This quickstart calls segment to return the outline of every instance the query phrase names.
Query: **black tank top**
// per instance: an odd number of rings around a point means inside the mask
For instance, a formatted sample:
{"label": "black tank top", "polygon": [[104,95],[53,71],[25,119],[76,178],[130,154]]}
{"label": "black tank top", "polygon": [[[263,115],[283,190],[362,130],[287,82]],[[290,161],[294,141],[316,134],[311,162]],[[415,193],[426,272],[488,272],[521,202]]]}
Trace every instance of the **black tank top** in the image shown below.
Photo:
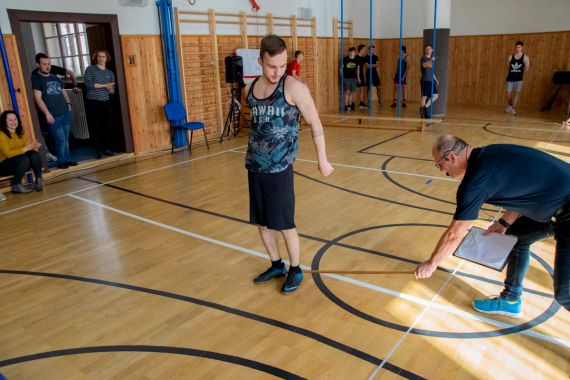
{"label": "black tank top", "polygon": [[514,53],[511,58],[509,70],[506,81],[511,82],[522,81],[524,73],[525,68],[524,57],[524,53],[519,59],[515,59]]}

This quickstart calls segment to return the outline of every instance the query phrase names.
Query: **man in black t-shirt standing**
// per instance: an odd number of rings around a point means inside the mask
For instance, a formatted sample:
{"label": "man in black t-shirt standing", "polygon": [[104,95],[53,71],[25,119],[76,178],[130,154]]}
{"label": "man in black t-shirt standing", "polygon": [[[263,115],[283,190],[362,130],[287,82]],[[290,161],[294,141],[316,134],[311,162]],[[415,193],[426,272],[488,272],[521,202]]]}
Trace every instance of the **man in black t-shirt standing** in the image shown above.
{"label": "man in black t-shirt standing", "polygon": [[343,58],[343,74],[344,80],[343,84],[344,88],[344,112],[353,111],[355,110],[355,106],[354,102],[356,89],[357,85],[357,71],[359,59],[356,56],[356,48],[350,46],[349,51],[349,55]]}
{"label": "man in black t-shirt standing", "polygon": [[51,64],[49,57],[39,57],[37,64],[39,70],[32,77],[32,86],[34,93],[34,98],[37,106],[41,112],[40,117],[45,118],[48,133],[51,135],[55,143],[55,151],[57,158],[57,167],[63,169],[77,165],[77,162],[71,160],[69,152],[69,137],[71,126],[71,103],[67,94],[63,89],[63,85],[61,81],[57,76],[50,74]]}
{"label": "man in black t-shirt standing", "polygon": [[509,68],[506,80],[506,91],[507,107],[504,111],[513,115],[513,116],[517,115],[515,108],[516,108],[522,88],[524,73],[528,71],[530,67],[530,61],[528,56],[524,54],[524,45],[522,41],[517,41],[515,44],[515,50],[513,54],[509,56],[508,60],[507,60]]}
{"label": "man in black t-shirt standing", "polygon": [[[370,82],[376,89],[378,102],[381,106],[381,84],[380,77],[378,73],[379,63],[379,57],[376,55],[374,53],[375,46],[373,45],[369,47],[369,54],[364,58],[366,79],[368,88],[370,88]],[[372,79],[370,79],[370,68],[372,68]],[[368,96],[372,96],[371,92]],[[373,55],[371,60],[370,55]]]}
{"label": "man in black t-shirt standing", "polygon": [[[77,86],[77,82],[76,77],[73,71],[67,69],[56,65],[51,65],[49,73],[58,77],[59,78],[65,78],[67,75],[70,79],[72,84],[72,89],[75,93],[79,91],[79,89]],[[42,132],[47,132],[47,124],[44,115],[36,104],[36,109],[38,113],[38,117],[40,125]],[[49,149],[45,140],[44,142],[44,146],[46,150],[46,157],[47,161],[57,161],[57,157],[54,156],[49,150],[54,148],[51,144]],[[37,53],[35,57],[36,63],[39,63],[40,58],[49,58],[47,54],[41,52]],[[38,73],[39,69],[37,66],[31,73],[32,78],[34,74]]]}
{"label": "man in black t-shirt standing", "polygon": [[359,103],[359,109],[368,108],[368,92],[367,85],[364,72],[365,66],[365,58],[366,50],[365,45],[361,44],[357,48],[357,57],[358,61],[357,76],[357,84],[356,99]]}
{"label": "man in black t-shirt standing", "polygon": [[541,151],[528,147],[505,144],[499,144],[476,148],[469,146],[463,139],[450,135],[438,137],[433,147],[432,154],[437,168],[453,178],[462,178],[457,193],[457,205],[453,220],[440,239],[429,260],[418,265],[415,272],[416,278],[429,278],[437,268],[438,264],[456,250],[472,221],[478,219],[479,210],[485,202],[505,209],[502,217],[487,228],[486,234],[495,233],[508,234],[517,237],[518,241],[510,255],[504,289],[498,297],[473,300],[473,307],[481,313],[496,314],[517,318],[522,315],[522,302],[523,280],[529,265],[530,247],[533,243],[554,236],[556,245],[554,276],[554,296],[560,305],[570,311],[570,164]]}

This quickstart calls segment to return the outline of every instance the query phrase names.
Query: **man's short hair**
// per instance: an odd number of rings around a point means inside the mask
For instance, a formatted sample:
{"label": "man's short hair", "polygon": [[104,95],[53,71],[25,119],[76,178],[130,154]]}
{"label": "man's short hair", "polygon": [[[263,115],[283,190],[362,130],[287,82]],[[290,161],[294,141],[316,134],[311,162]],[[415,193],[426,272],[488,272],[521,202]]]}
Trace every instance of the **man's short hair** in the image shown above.
{"label": "man's short hair", "polygon": [[358,53],[359,52],[366,47],[365,46],[364,44],[359,44],[357,48]]}
{"label": "man's short hair", "polygon": [[426,44],[425,46],[424,44],[424,49],[428,47],[431,47],[433,50],[433,46],[430,44]]}
{"label": "man's short hair", "polygon": [[355,51],[356,53],[356,48],[355,47],[350,47],[348,50],[350,54],[351,51]]}
{"label": "man's short hair", "polygon": [[456,136],[452,135],[443,135],[438,137],[434,145],[438,153],[443,154],[446,152],[452,151],[457,155],[467,147],[468,147],[468,143],[462,139]]}
{"label": "man's short hair", "polygon": [[36,54],[35,59],[36,63],[38,64],[40,63],[40,59],[49,59],[49,56],[46,54],[41,52]]}
{"label": "man's short hair", "polygon": [[295,50],[294,57],[297,58],[298,58],[299,55],[304,55],[304,52],[299,50],[297,50],[296,52]]}
{"label": "man's short hair", "polygon": [[524,43],[521,41],[517,41],[515,44],[515,46],[520,46],[518,45],[523,46],[524,46]]}
{"label": "man's short hair", "polygon": [[402,51],[405,53],[407,53],[407,49],[406,46],[402,45]]}
{"label": "man's short hair", "polygon": [[269,34],[262,39],[260,45],[260,56],[262,59],[265,53],[272,57],[276,55],[281,53],[286,50],[286,44],[284,40],[276,35],[272,34]]}

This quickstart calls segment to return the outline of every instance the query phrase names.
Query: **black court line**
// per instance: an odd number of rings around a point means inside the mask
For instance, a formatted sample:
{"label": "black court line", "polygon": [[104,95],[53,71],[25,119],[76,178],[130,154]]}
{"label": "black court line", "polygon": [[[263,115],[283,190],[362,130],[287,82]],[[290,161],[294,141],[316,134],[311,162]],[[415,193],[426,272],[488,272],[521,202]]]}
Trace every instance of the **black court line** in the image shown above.
{"label": "black court line", "polygon": [[[506,137],[525,140],[543,142],[548,142],[545,140],[538,139],[534,138],[527,138],[523,137],[515,136],[499,133],[495,131],[490,130],[488,125],[482,128],[489,133],[501,136]],[[570,140],[552,140],[549,142],[560,143],[570,143]],[[560,131],[558,130],[554,130],[551,132],[546,132],[544,133],[556,134]]]}
{"label": "black court line", "polygon": [[[244,224],[250,225],[249,221],[228,215],[207,210],[168,200],[111,184],[106,184],[103,186],[108,187],[131,194],[149,199],[176,207],[181,208]],[[383,252],[343,243],[337,242],[333,245],[353,250],[376,255],[391,259],[416,265],[420,264],[420,261],[413,260]],[[488,283],[498,285],[503,285],[503,282],[463,272],[457,271],[456,275],[469,278]],[[310,240],[317,241],[321,243],[331,243],[331,241],[326,239],[302,233],[298,233],[300,237]],[[555,297],[551,294],[531,289],[523,288],[523,291],[551,299]],[[102,182],[82,177],[78,177],[78,179],[98,184],[102,184]],[[452,274],[452,270],[438,266],[437,270]]]}
{"label": "black court line", "polygon": [[211,359],[238,365],[249,368],[275,376],[284,379],[293,379],[300,380],[305,378],[279,368],[256,361],[236,356],[202,350],[181,347],[161,346],[135,345],[115,345],[113,346],[107,346],[85,347],[57,350],[28,355],[0,361],[0,368],[7,366],[43,359],[74,355],[80,355],[96,353],[123,352],[137,352],[171,354],[197,357]]}
{"label": "black court line", "polygon": [[406,156],[404,156],[389,154],[378,153],[374,152],[358,151],[357,153],[373,155],[380,156],[388,157],[392,157],[406,159],[416,160],[420,161],[433,162],[433,159],[428,159],[416,157]]}
{"label": "black court line", "polygon": [[362,153],[362,152],[372,148],[390,141],[392,141],[408,134],[413,132],[415,131],[407,131],[409,132],[402,133],[400,134],[387,139],[374,144],[364,148],[358,151],[358,153]]}
{"label": "black court line", "polygon": [[[392,157],[384,161],[382,168],[384,177],[393,184],[407,191],[422,197],[441,202],[452,205],[456,205],[456,202],[454,202],[435,197],[427,195],[407,187],[403,185],[394,179],[389,175],[387,167],[388,163],[392,161],[396,157]],[[481,210],[492,212],[497,212],[500,210],[495,209],[491,209],[482,207]]]}
{"label": "black court line", "polygon": [[[35,276],[76,281],[119,288],[173,299],[194,304],[221,311],[275,327],[283,329],[319,342],[357,358],[375,365],[381,365],[382,359],[371,355],[362,351],[339,342],[312,331],[280,321],[224,305],[201,299],[170,292],[94,278],[53,273],[28,271],[6,270],[0,270],[0,274],[5,274]],[[412,379],[423,379],[420,376],[390,363],[386,363],[386,369],[405,378]]]}
{"label": "black court line", "polygon": [[[312,273],[313,279],[321,292],[332,302],[346,311],[369,322],[399,331],[426,336],[445,338],[476,339],[494,337],[507,335],[524,331],[539,325],[545,322],[558,312],[561,306],[554,300],[544,312],[533,319],[521,324],[495,330],[469,333],[463,332],[456,332],[440,331],[414,328],[410,329],[410,326],[403,325],[376,317],[366,313],[348,304],[333,293],[327,286],[323,280],[320,273]],[[419,223],[410,223],[406,224],[392,224],[366,227],[343,234],[321,247],[314,257],[311,265],[313,269],[319,269],[320,263],[325,253],[337,242],[354,235],[378,229],[387,228],[409,226],[418,226],[439,227],[438,225]],[[552,272],[551,267],[542,259],[541,264],[545,265],[545,269],[550,273]]]}
{"label": "black court line", "polygon": [[344,188],[340,186],[331,184],[298,172],[294,170],[294,173],[302,177],[314,182],[346,192],[363,197],[381,201],[402,206],[436,213],[451,216],[455,214],[448,212],[429,208],[405,203],[367,194],[352,190]]}

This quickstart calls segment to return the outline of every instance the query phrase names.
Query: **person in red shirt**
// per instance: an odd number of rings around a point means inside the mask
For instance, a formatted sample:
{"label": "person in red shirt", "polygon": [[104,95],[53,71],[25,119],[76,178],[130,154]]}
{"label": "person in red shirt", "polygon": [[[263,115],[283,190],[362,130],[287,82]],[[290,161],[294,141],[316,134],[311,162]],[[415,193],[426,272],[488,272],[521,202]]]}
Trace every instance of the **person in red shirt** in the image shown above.
{"label": "person in red shirt", "polygon": [[304,83],[304,82],[300,77],[300,71],[301,67],[300,65],[304,58],[304,53],[301,51],[297,50],[294,55],[295,57],[287,66],[286,73],[287,71],[287,75],[293,76],[296,79]]}

